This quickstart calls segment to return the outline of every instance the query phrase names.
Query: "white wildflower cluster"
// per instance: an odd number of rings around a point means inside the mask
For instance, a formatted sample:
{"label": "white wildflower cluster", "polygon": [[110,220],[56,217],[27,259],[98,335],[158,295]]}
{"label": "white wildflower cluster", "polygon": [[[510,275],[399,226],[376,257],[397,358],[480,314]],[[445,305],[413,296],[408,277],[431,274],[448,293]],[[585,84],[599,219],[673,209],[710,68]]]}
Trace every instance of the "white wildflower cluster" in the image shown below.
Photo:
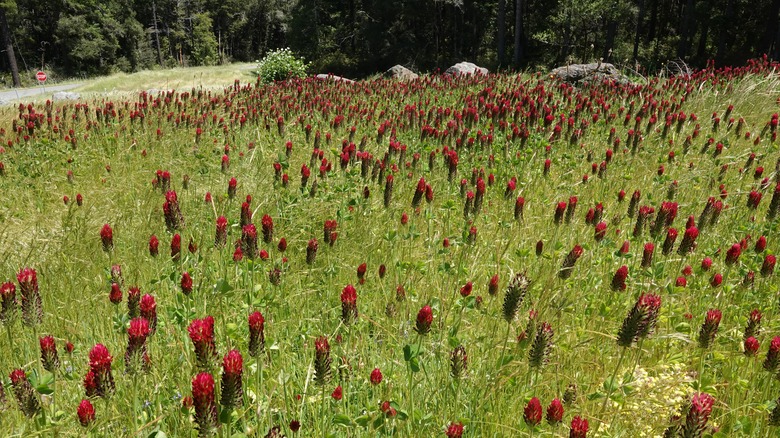
{"label": "white wildflower cluster", "polygon": [[[629,385],[630,391],[617,419],[631,436],[661,438],[665,429],[669,424],[670,418],[675,415],[685,415],[680,411],[694,392],[691,383],[695,380],[694,375],[687,371],[683,364],[669,364],[649,371],[643,368],[637,368],[634,373],[633,380]],[[619,406],[613,406],[616,410]]]}

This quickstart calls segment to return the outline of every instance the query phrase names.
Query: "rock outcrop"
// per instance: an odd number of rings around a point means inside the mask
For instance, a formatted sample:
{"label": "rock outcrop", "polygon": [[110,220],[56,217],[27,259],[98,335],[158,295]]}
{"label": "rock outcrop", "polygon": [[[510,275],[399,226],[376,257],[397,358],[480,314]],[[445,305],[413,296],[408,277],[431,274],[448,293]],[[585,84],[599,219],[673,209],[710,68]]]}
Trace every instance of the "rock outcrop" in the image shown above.
{"label": "rock outcrop", "polygon": [[630,83],[629,79],[625,76],[613,65],[609,63],[592,63],[588,64],[575,64],[559,67],[551,71],[550,75],[563,81],[576,84],[582,82],[601,82],[605,80],[609,80],[614,81],[620,84],[626,84]]}
{"label": "rock outcrop", "polygon": [[342,81],[348,83],[353,83],[354,81],[350,79],[344,78],[336,75],[328,74],[318,74],[314,77],[319,80],[330,80],[335,82]]}
{"label": "rock outcrop", "polygon": [[419,75],[411,70],[401,65],[395,65],[386,71],[384,75],[387,78],[399,80],[404,81],[410,81],[419,78]]}
{"label": "rock outcrop", "polygon": [[469,62],[460,62],[448,68],[445,72],[445,74],[455,76],[463,75],[480,74],[484,75],[488,74],[488,69],[481,67]]}

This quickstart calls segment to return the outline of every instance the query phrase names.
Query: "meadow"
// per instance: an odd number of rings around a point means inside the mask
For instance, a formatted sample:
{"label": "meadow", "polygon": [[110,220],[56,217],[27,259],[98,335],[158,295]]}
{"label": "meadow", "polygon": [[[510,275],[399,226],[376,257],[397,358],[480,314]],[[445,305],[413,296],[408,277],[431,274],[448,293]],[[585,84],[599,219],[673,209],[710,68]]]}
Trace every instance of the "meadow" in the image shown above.
{"label": "meadow", "polygon": [[780,100],[779,65],[760,58],[743,67],[700,70],[691,75],[644,79],[631,84],[592,83],[575,87],[538,74],[451,77],[432,75],[407,83],[381,79],[351,83],[306,79],[266,84],[237,80],[220,91],[197,87],[70,102],[37,102],[3,109],[0,118],[0,301],[1,347],[0,436],[260,436],[445,436],[694,437],[775,436],[780,422],[780,332],[775,254],[780,244],[780,155],[776,138]]}

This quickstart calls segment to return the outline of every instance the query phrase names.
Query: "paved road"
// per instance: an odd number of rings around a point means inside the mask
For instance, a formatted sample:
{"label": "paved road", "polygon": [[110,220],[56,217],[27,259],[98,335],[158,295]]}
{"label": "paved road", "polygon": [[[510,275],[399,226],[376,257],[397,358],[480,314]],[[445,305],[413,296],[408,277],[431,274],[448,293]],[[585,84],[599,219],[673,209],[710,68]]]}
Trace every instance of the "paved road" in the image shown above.
{"label": "paved road", "polygon": [[0,103],[6,103],[21,98],[35,96],[42,94],[51,94],[55,92],[71,90],[82,85],[83,84],[74,84],[54,86],[39,87],[19,89],[15,89],[8,91],[4,91],[0,92]]}

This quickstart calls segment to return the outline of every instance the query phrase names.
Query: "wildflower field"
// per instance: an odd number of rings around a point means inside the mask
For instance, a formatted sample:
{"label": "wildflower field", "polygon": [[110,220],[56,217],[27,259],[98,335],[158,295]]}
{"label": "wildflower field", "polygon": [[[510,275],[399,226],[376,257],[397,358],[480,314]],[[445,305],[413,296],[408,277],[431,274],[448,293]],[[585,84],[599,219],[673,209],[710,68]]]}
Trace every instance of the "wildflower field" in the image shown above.
{"label": "wildflower field", "polygon": [[220,92],[192,89],[138,94],[131,99],[20,105],[1,111],[0,196],[0,349],[0,436],[296,437],[431,436],[694,437],[775,436],[780,422],[780,331],[775,254],[780,246],[779,66],[760,58],[741,68],[712,69],[625,85],[598,83],[574,87],[538,74],[447,77],[433,74],[408,83],[380,79],[353,83],[307,79],[265,85],[237,82]]}

